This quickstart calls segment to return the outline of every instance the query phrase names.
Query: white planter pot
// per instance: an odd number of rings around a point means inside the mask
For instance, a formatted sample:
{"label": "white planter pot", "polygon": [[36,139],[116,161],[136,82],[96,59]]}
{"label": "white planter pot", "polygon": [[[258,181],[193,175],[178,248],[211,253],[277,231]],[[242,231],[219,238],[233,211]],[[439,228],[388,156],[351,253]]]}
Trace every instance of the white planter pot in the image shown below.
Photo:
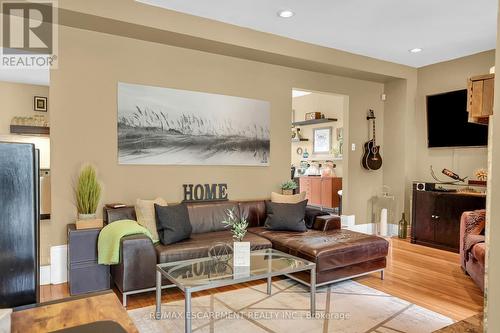
{"label": "white planter pot", "polygon": [[234,242],[233,245],[233,267],[250,266],[250,242]]}
{"label": "white planter pot", "polygon": [[96,215],[95,213],[93,214],[80,214],[79,212],[78,216],[79,220],[89,220],[96,219]]}

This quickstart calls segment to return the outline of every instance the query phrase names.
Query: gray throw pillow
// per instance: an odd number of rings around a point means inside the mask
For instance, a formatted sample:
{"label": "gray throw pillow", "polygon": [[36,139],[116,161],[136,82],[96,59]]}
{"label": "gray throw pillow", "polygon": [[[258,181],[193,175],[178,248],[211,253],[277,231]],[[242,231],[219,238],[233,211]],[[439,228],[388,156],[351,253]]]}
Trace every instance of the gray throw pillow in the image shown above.
{"label": "gray throw pillow", "polygon": [[190,223],[187,206],[184,204],[169,206],[162,206],[155,204],[156,223],[159,237],[162,244],[167,245],[172,244],[191,237],[192,227]]}
{"label": "gray throw pillow", "polygon": [[295,204],[275,203],[266,200],[266,206],[267,218],[265,224],[265,228],[269,230],[294,231],[303,232],[307,230],[306,225],[304,220],[306,207],[308,201],[305,200]]}

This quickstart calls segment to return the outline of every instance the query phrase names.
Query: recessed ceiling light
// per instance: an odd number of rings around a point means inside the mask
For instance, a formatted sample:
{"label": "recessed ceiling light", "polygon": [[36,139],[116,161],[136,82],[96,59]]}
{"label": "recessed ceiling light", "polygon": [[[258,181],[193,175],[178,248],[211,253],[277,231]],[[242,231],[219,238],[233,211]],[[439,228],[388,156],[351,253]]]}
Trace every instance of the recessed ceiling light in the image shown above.
{"label": "recessed ceiling light", "polygon": [[282,18],[289,18],[295,15],[295,13],[293,11],[289,10],[282,10],[278,12],[277,15]]}
{"label": "recessed ceiling light", "polygon": [[421,48],[412,48],[414,49],[410,49],[409,52],[412,53],[419,53],[423,51],[423,49]]}

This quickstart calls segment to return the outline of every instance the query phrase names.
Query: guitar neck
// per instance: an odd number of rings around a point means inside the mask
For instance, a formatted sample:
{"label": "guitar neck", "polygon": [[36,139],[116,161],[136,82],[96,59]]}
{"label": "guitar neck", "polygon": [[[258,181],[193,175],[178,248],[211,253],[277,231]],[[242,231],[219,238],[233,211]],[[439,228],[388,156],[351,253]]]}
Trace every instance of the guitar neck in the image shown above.
{"label": "guitar neck", "polygon": [[373,141],[375,145],[376,142],[376,128],[375,119],[373,119]]}

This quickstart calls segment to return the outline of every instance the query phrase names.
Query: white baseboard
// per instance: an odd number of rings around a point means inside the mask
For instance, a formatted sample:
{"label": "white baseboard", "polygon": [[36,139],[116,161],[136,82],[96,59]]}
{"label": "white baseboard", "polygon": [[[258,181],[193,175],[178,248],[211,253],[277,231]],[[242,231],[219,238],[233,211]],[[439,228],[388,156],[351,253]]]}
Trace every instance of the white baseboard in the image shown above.
{"label": "white baseboard", "polygon": [[343,228],[347,228],[351,227],[355,225],[355,215],[341,215],[341,224]]}
{"label": "white baseboard", "polygon": [[67,249],[67,245],[60,245],[51,247],[50,252],[51,267],[50,268],[50,284],[58,284],[63,283],[68,281],[67,272],[67,255],[68,251]]}
{"label": "white baseboard", "polygon": [[[367,234],[376,235],[378,234],[378,225],[375,223],[368,223],[364,224],[352,225],[346,227],[346,229],[358,232]],[[389,237],[398,235],[398,225],[396,224],[388,224],[388,234],[385,236]]]}
{"label": "white baseboard", "polygon": [[362,233],[369,234],[375,234],[376,232],[376,226],[372,223],[367,223],[365,224],[360,224],[348,226],[347,229],[350,230]]}
{"label": "white baseboard", "polygon": [[51,283],[51,273],[50,275],[51,270],[51,266],[50,265],[46,265],[44,266],[40,266],[40,285],[47,285]]}

